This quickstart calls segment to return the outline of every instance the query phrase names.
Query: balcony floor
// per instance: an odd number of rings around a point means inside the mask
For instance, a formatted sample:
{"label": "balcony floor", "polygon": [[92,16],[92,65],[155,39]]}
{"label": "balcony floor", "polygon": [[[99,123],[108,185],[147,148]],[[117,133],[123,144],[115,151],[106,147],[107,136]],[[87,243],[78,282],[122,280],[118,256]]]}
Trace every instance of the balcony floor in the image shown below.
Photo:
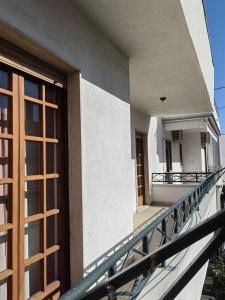
{"label": "balcony floor", "polygon": [[146,205],[148,206],[144,206],[139,209],[138,213],[134,214],[134,231],[135,235],[137,230],[138,231],[142,229],[151,223],[156,219],[164,212],[165,212],[168,207],[162,206],[152,206]]}

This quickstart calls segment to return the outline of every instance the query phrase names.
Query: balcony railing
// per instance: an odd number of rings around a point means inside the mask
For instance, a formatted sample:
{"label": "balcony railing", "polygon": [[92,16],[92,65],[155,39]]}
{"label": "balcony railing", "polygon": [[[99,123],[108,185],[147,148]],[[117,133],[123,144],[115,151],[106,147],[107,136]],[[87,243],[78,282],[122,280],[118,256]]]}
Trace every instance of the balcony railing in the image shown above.
{"label": "balcony railing", "polygon": [[205,172],[166,172],[164,173],[152,173],[152,182],[155,183],[199,183],[203,181],[213,173]]}
{"label": "balcony railing", "polygon": [[[76,300],[81,299],[86,300],[91,299],[96,300],[108,295],[110,299],[115,299],[119,296],[123,296],[123,299],[136,299],[142,290],[156,268],[167,259],[216,229],[223,226],[225,222],[225,213],[219,214],[214,219],[210,219],[209,223],[198,226],[188,233],[178,236],[199,206],[204,197],[224,173],[225,169],[219,171],[208,176],[203,182],[172,206],[156,220],[145,228],[83,279],[74,287],[60,298],[64,300]],[[169,290],[170,295],[175,293],[187,283],[187,279],[190,280],[190,274],[195,274],[208,258],[211,252],[213,248],[217,247],[225,238],[223,229],[215,237],[207,246],[211,249],[205,248],[200,252],[200,256],[196,258],[192,270],[186,270],[178,281],[178,287],[172,285],[172,290]],[[174,299],[166,296],[160,299]],[[179,282],[182,279],[182,284]]]}

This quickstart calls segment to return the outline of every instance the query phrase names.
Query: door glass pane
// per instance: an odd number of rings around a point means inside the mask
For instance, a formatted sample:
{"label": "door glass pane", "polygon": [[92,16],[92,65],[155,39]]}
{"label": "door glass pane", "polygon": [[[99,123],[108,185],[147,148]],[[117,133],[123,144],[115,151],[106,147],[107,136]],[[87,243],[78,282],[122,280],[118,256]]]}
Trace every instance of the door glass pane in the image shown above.
{"label": "door glass pane", "polygon": [[47,210],[49,210],[54,209],[58,207],[57,204],[57,179],[49,179],[46,181],[47,197]]}
{"label": "door glass pane", "polygon": [[56,93],[55,86],[51,85],[46,85],[45,88],[45,98],[46,102],[54,103],[55,105],[56,101],[56,97],[55,99]]}
{"label": "door glass pane", "polygon": [[8,264],[8,257],[9,253],[8,240],[8,236],[7,231],[5,232],[0,232],[0,272],[4,271],[5,270],[9,267]]}
{"label": "door glass pane", "polygon": [[48,256],[47,257],[47,284],[49,284],[54,281],[58,279],[58,252],[52,254]]}
{"label": "door glass pane", "polygon": [[[8,296],[9,287],[9,283],[11,280],[11,278],[9,278],[0,282],[0,299],[8,299],[6,300],[10,299],[9,300],[11,299],[10,294],[10,292]],[[10,285],[11,287],[11,284]]]}
{"label": "door glass pane", "polygon": [[9,76],[8,72],[1,70],[0,71],[0,88],[3,88],[9,90]]}
{"label": "door glass pane", "polygon": [[25,146],[25,176],[42,174],[41,173],[42,171],[42,154],[41,156],[42,150],[42,143],[40,142],[26,141]]}
{"label": "door glass pane", "polygon": [[11,154],[11,145],[12,147],[11,141],[10,141],[6,139],[0,139],[0,178],[11,178],[11,162],[9,158],[10,156],[11,158],[10,152]]}
{"label": "door glass pane", "polygon": [[4,95],[0,95],[0,132],[3,133],[9,133],[10,129],[9,128],[9,97]]}
{"label": "door glass pane", "polygon": [[42,221],[35,221],[24,225],[26,226],[25,227],[24,230],[24,258],[26,259],[31,257],[41,252],[40,245],[40,222]]}
{"label": "door glass pane", "polygon": [[46,106],[46,137],[51,138],[57,138],[56,129],[56,115],[57,111],[55,109],[47,108]]}
{"label": "door glass pane", "polygon": [[57,144],[53,143],[46,143],[46,160],[47,158],[46,165],[46,173],[49,174],[53,173],[57,173],[57,155],[56,157]]}
{"label": "door glass pane", "polygon": [[41,276],[41,262],[39,261],[31,265],[25,269],[24,280],[24,291],[25,299],[28,299],[41,290],[42,285],[41,280],[41,279],[43,276],[43,275]]}
{"label": "door glass pane", "polygon": [[31,136],[40,136],[41,134],[41,106],[38,104],[27,101],[25,103],[25,134]]}
{"label": "door glass pane", "polygon": [[53,246],[57,244],[58,244],[57,233],[58,232],[57,227],[57,216],[55,215],[47,218],[47,246],[48,248]]}
{"label": "door glass pane", "polygon": [[29,182],[25,182],[25,198],[24,207],[25,211],[24,212],[25,216],[29,216],[40,213],[41,212],[42,186],[42,182],[40,181],[27,181]]}
{"label": "door glass pane", "polygon": [[3,185],[0,185],[0,225],[5,224],[11,222],[11,210],[10,212],[11,197],[9,189],[9,185],[7,184]]}
{"label": "door glass pane", "polygon": [[25,95],[28,96],[35,98],[40,99],[40,89],[39,85],[35,82],[30,81],[25,79],[24,83],[25,85]]}

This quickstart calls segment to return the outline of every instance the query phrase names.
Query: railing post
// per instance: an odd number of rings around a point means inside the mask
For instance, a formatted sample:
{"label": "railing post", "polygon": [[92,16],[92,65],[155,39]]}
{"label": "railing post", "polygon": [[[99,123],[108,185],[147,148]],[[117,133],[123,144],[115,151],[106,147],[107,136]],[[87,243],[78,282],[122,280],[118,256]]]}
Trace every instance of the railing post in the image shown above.
{"label": "railing post", "polygon": [[144,253],[148,254],[149,252],[149,241],[147,236],[145,236],[142,241],[142,249]]}
{"label": "railing post", "polygon": [[189,214],[193,213],[192,212],[192,199],[193,195],[191,195],[188,200],[189,204]]}
{"label": "railing post", "polygon": [[162,244],[165,244],[167,242],[167,238],[166,233],[167,235],[166,228],[166,221],[164,218],[162,221],[162,232],[164,232],[164,238]]}
{"label": "railing post", "polygon": [[[164,234],[163,240],[162,241],[162,245],[166,244],[167,240],[167,238],[166,233],[167,235],[166,228],[166,221],[164,218],[162,221],[162,231]],[[162,268],[165,267],[165,261],[161,263],[161,266]]]}
{"label": "railing post", "polygon": [[178,232],[178,212],[176,208],[174,211],[174,219],[175,223],[174,232],[176,235]]}
{"label": "railing post", "polygon": [[198,174],[196,172],[196,182],[198,182]]}
{"label": "railing post", "polygon": [[197,207],[197,203],[196,190],[193,194],[194,204],[195,209]]}
{"label": "railing post", "polygon": [[[149,241],[148,236],[144,236],[143,240],[142,241],[142,249],[144,253],[148,254],[149,252]],[[144,273],[143,274],[144,277],[148,275],[148,272],[146,272]]]}
{"label": "railing post", "polygon": [[186,205],[185,200],[182,205],[182,208],[184,213],[183,218],[183,222],[185,222],[186,218]]}

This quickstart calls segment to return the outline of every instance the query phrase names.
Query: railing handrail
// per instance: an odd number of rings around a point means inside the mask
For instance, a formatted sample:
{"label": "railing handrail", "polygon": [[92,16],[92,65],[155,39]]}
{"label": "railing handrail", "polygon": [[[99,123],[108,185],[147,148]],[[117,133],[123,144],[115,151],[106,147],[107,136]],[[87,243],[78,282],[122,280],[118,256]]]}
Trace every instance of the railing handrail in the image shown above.
{"label": "railing handrail", "polygon": [[[209,191],[216,181],[222,176],[225,171],[225,168],[212,174],[208,177],[200,184],[194,188],[187,194],[181,198],[169,208],[161,215],[149,225],[140,232],[102,263],[94,270],[85,277],[74,287],[61,297],[65,300],[68,299],[80,299],[80,298],[84,292],[88,291],[89,288],[108,271],[133,248],[161,223],[168,217],[183,203],[187,201],[195,194],[198,199],[200,203],[204,194]],[[217,174],[222,173],[220,176]],[[214,178],[218,175],[218,178]],[[203,191],[204,187],[206,189]]]}
{"label": "railing handrail", "polygon": [[152,182],[155,183],[198,183],[203,181],[213,173],[211,172],[204,172],[201,171],[197,172],[156,172],[152,173]]}
{"label": "railing handrail", "polygon": [[[116,290],[129,282],[135,278],[145,273],[152,273],[156,267],[171,257],[184,250],[185,249],[211,233],[219,229],[223,229],[216,235],[220,234],[220,242],[225,240],[225,209],[224,209],[203,221],[187,231],[178,236],[174,241],[169,242],[160,248],[154,251],[146,256],[136,263],[126,268],[125,270],[118,273],[109,279],[105,282],[100,284],[91,291],[86,293],[83,299],[86,300],[95,300],[105,296],[107,292],[114,289]],[[208,244],[212,244],[210,243],[215,239],[212,238]],[[175,299],[173,298],[167,298],[170,299]],[[164,293],[167,294],[167,291]]]}
{"label": "railing handrail", "polygon": [[151,174],[158,174],[156,175],[167,174],[197,174],[210,175],[214,173],[210,172],[204,172],[198,171],[200,172],[196,171],[198,172],[154,172]]}

